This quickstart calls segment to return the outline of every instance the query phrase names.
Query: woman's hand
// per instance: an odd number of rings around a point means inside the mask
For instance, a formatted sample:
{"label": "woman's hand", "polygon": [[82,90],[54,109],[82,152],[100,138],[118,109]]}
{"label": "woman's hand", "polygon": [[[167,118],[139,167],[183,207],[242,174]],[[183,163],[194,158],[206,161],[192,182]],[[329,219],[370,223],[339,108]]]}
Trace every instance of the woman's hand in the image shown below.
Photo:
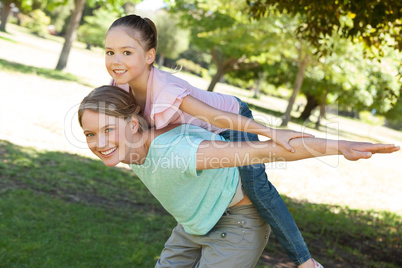
{"label": "woman's hand", "polygon": [[359,142],[347,141],[341,140],[343,141],[339,141],[339,152],[347,159],[351,161],[355,161],[361,159],[366,159],[370,158],[373,154],[380,153],[392,153],[398,151],[400,148],[400,146],[396,146],[393,144],[376,144],[365,142]]}

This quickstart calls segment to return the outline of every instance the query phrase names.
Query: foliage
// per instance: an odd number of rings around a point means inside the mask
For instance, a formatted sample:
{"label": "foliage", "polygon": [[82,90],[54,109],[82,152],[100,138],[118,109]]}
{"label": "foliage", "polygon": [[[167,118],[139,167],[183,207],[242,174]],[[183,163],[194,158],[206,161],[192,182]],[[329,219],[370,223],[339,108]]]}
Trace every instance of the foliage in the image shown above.
{"label": "foliage", "polygon": [[[304,81],[300,92],[305,95],[314,98],[317,106],[321,103],[325,94],[327,94],[327,100],[328,104],[337,104],[340,109],[345,110],[363,110],[370,111],[375,108],[379,113],[385,113],[392,108],[395,104],[399,95],[399,89],[402,84],[398,75],[398,65],[401,60],[401,54],[392,49],[384,48],[384,55],[381,62],[374,59],[362,58],[363,46],[341,38],[338,36],[331,36],[333,53],[324,55],[318,58],[311,55],[311,61],[306,71]],[[297,69],[294,57],[289,54],[289,56],[282,55],[282,60],[266,66],[264,70],[267,74],[267,81],[277,87],[284,86],[289,88],[292,86],[289,82],[295,80]]]}
{"label": "foliage", "polygon": [[171,3],[169,10],[179,16],[183,26],[191,30],[191,43],[199,50],[210,53],[214,63],[216,64],[217,72],[208,90],[212,90],[216,82],[220,79],[222,75],[230,71],[252,68],[258,65],[258,62],[262,60],[261,55],[265,53],[274,42],[273,34],[266,26],[268,19],[260,21],[249,21],[247,16],[241,9],[246,7],[244,1],[239,0],[233,1],[224,0],[218,1],[201,1],[195,0],[189,1],[179,0]]}
{"label": "foliage", "polygon": [[346,0],[323,2],[318,0],[314,1],[304,0],[287,0],[283,1],[271,0],[247,0],[249,7],[250,16],[258,19],[268,15],[275,10],[293,15],[300,14],[304,23],[298,28],[298,32],[307,40],[317,47],[321,47],[327,37],[335,34],[339,34],[344,37],[359,38],[365,43],[367,47],[379,49],[381,56],[381,45],[389,45],[397,49],[402,50],[402,2],[399,0],[385,0],[379,1],[375,0],[361,1]]}
{"label": "foliage", "polygon": [[195,63],[192,61],[183,58],[176,61],[179,66],[179,68],[196,75],[204,78],[208,77],[208,70]]}
{"label": "foliage", "polygon": [[66,0],[64,4],[62,5],[58,5],[51,8],[49,7],[45,9],[45,13],[51,18],[51,23],[55,28],[56,33],[63,35],[65,32],[66,22],[71,13],[71,12],[74,7],[74,1],[72,0]]}
{"label": "foliage", "polygon": [[189,47],[189,31],[179,27],[178,22],[176,18],[165,11],[157,12],[157,15],[154,21],[156,25],[158,33],[158,38],[157,53],[162,57],[166,57],[171,59],[175,59],[183,52]]}
{"label": "foliage", "polygon": [[209,69],[211,61],[212,60],[209,51],[207,52],[201,50],[196,48],[191,42],[188,49],[183,52],[179,55],[179,58],[183,58],[191,61],[199,65],[203,68]]}
{"label": "foliage", "polygon": [[383,113],[387,120],[386,125],[395,129],[398,130],[402,131],[402,89],[399,93],[399,97],[396,103],[393,107],[393,108],[389,110],[385,113]]}
{"label": "foliage", "polygon": [[32,18],[32,20],[28,22],[25,26],[29,29],[35,34],[39,36],[44,37],[49,34],[48,33],[48,27],[50,23],[50,19],[42,10],[36,9],[37,10],[33,10],[30,14]]}
{"label": "foliage", "polygon": [[104,8],[100,8],[95,10],[93,16],[86,16],[84,19],[84,24],[79,27],[77,32],[77,36],[78,40],[89,45],[104,47],[104,43],[105,35],[108,29],[113,22],[116,18],[117,20],[118,14]]}

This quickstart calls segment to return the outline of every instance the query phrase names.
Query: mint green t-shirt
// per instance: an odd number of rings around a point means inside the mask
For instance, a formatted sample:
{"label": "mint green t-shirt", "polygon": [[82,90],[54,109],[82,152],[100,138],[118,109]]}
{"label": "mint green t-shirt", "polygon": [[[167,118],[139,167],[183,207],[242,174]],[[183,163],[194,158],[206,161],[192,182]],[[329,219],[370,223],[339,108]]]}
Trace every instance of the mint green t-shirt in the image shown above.
{"label": "mint green t-shirt", "polygon": [[210,231],[221,217],[234,196],[239,180],[238,168],[207,169],[209,170],[196,171],[196,152],[201,142],[205,140],[224,140],[224,138],[197,126],[184,124],[158,136],[151,143],[146,160],[143,165],[130,165],[130,167],[162,205],[184,228],[186,232],[190,234],[203,235]]}

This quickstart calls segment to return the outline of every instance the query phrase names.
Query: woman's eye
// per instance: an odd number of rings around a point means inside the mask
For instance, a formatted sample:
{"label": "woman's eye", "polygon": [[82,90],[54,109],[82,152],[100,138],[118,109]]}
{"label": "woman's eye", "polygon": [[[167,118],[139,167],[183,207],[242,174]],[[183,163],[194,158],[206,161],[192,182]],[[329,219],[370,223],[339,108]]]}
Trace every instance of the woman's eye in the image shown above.
{"label": "woman's eye", "polygon": [[127,56],[133,54],[129,51],[124,51],[123,54]]}
{"label": "woman's eye", "polygon": [[106,55],[110,56],[114,54],[112,51],[106,51]]}
{"label": "woman's eye", "polygon": [[84,135],[87,137],[93,137],[95,135],[92,133],[88,133]]}
{"label": "woman's eye", "polygon": [[104,132],[108,132],[106,133],[113,131],[113,128],[108,128],[104,130],[106,131]]}

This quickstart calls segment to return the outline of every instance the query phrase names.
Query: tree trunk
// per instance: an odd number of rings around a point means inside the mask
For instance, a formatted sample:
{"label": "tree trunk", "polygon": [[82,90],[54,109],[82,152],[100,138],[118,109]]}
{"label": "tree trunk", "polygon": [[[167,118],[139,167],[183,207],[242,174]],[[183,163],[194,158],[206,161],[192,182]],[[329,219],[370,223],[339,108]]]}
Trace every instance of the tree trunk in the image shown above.
{"label": "tree trunk", "polygon": [[298,69],[297,76],[295,81],[293,90],[291,98],[289,100],[287,108],[285,113],[284,118],[281,124],[282,127],[286,127],[291,118],[291,114],[292,108],[295,102],[296,98],[300,91],[304,78],[305,70],[307,66],[308,62],[308,57],[306,54],[303,59],[302,56],[302,52],[300,47],[299,52]]}
{"label": "tree trunk", "polygon": [[300,119],[304,120],[308,120],[311,115],[312,111],[318,106],[318,102],[315,97],[307,93],[306,92],[307,103],[304,109],[299,118]]}
{"label": "tree trunk", "polygon": [[11,10],[10,3],[4,2],[3,1],[3,6],[1,10],[1,18],[0,31],[6,32],[6,26],[7,20]]}
{"label": "tree trunk", "polygon": [[254,91],[253,94],[253,98],[258,98],[259,96],[259,94],[260,84],[263,78],[263,75],[261,74],[259,74],[255,86],[253,90]]}
{"label": "tree trunk", "polygon": [[325,108],[327,103],[327,99],[328,91],[325,91],[324,95],[322,96],[322,100],[320,106],[320,119],[324,119],[326,116],[326,110]]}
{"label": "tree trunk", "polygon": [[243,70],[256,67],[260,65],[256,62],[252,62],[246,63],[245,60],[247,59],[245,55],[240,58],[230,57],[232,58],[227,59],[222,55],[218,49],[216,49],[212,48],[210,53],[214,62],[217,67],[217,72],[213,78],[208,88],[208,91],[212,92],[217,83],[218,83],[225,73],[229,72],[230,71]]}
{"label": "tree trunk", "polygon": [[164,54],[159,54],[158,65],[160,69],[164,64],[164,60],[165,58]]}
{"label": "tree trunk", "polygon": [[226,59],[225,61],[224,56],[221,55],[219,50],[212,48],[210,52],[213,60],[214,62],[217,67],[217,71],[210,84],[207,91],[212,92],[213,90],[216,85],[227,71],[231,70],[235,64],[235,63],[239,60],[234,58]]}
{"label": "tree trunk", "polygon": [[211,81],[211,82],[208,88],[208,91],[211,92],[213,91],[217,83],[218,83],[225,73],[225,67],[220,65],[219,67],[218,65],[218,69],[215,75]]}
{"label": "tree trunk", "polygon": [[68,58],[72,45],[72,44],[76,38],[76,32],[80,22],[86,0],[77,0],[76,3],[75,8],[73,12],[68,25],[67,32],[65,38],[65,42],[63,46],[63,48],[56,67],[56,70],[62,70],[66,67]]}
{"label": "tree trunk", "polygon": [[315,125],[315,128],[318,130],[320,126],[321,122],[321,120],[325,118],[326,116],[326,110],[325,110],[327,99],[328,92],[327,89],[322,97],[322,98],[320,106],[320,114]]}

